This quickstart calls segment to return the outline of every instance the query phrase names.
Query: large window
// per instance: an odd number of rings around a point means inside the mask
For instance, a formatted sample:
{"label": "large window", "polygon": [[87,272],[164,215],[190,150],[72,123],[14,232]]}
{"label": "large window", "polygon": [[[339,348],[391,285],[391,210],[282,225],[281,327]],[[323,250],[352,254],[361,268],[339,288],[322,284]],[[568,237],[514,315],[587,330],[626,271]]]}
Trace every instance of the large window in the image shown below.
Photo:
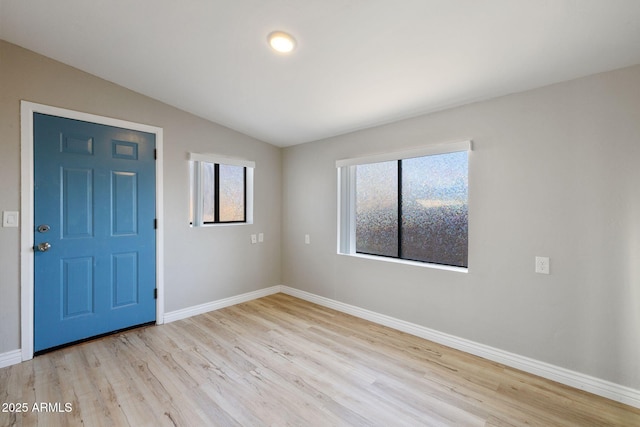
{"label": "large window", "polygon": [[[431,147],[400,153],[347,160],[338,162],[340,182],[340,252],[347,254],[362,254],[466,268],[468,264],[468,150],[470,142]],[[385,160],[390,157],[394,160]]]}
{"label": "large window", "polygon": [[190,179],[191,183],[190,200],[190,223],[194,226],[240,223],[252,223],[252,215],[253,173],[254,162],[226,158],[218,156],[192,153],[190,157]]}

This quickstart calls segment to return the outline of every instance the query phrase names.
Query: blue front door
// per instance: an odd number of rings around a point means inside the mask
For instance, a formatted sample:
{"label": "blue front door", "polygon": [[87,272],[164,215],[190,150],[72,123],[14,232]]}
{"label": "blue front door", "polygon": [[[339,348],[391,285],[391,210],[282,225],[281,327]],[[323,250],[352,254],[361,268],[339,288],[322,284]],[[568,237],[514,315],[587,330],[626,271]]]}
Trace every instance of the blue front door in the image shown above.
{"label": "blue front door", "polygon": [[35,207],[34,348],[36,352],[113,331],[154,321],[156,316],[154,291],[156,286],[155,268],[155,135],[147,133],[41,114],[34,114],[34,162],[35,174],[34,203]]}

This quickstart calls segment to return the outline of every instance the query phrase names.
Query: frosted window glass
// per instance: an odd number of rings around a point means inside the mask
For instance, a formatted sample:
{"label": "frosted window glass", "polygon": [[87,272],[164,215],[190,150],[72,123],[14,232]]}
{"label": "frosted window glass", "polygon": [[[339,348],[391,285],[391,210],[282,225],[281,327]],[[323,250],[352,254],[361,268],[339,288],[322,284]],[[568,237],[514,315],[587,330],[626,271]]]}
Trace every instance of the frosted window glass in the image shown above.
{"label": "frosted window glass", "polygon": [[219,201],[220,205],[219,210],[219,218],[220,222],[245,221],[245,180],[244,167],[219,164]]}
{"label": "frosted window glass", "polygon": [[214,163],[201,163],[202,181],[202,192],[203,202],[202,221],[206,223],[215,221],[215,174]]}
{"label": "frosted window glass", "polygon": [[398,257],[398,184],[397,161],[357,165],[356,172],[356,252],[371,254]]}
{"label": "frosted window glass", "polygon": [[441,264],[464,267],[468,264],[467,255],[468,237],[468,158],[467,151],[402,160],[402,258]]}
{"label": "frosted window glass", "polygon": [[195,227],[206,225],[236,223],[246,223],[253,220],[253,167],[245,166],[244,163],[253,165],[253,162],[230,159],[230,164],[223,164],[199,160],[200,157],[216,157],[191,153],[196,160],[189,161],[189,174],[191,182],[189,212],[190,223]]}

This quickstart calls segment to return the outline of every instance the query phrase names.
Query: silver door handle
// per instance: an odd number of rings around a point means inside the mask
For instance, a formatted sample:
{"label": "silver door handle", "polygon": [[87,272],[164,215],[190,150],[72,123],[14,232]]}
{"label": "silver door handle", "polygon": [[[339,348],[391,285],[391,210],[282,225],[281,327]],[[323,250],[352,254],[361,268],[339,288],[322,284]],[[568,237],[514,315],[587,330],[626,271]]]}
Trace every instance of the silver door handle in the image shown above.
{"label": "silver door handle", "polygon": [[41,252],[45,252],[49,250],[51,248],[51,244],[47,242],[42,242],[44,243],[41,243],[36,246],[37,251]]}

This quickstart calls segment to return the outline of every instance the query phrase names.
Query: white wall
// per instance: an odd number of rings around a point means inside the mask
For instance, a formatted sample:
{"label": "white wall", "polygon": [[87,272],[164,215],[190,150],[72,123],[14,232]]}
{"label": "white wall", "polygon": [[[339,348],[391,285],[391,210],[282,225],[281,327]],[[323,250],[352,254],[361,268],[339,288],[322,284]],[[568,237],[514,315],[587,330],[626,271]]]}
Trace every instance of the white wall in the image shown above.
{"label": "white wall", "polygon": [[[24,100],[161,127],[164,131],[164,155],[165,313],[280,284],[281,274],[281,150],[275,147],[179,110],[11,44],[0,40],[0,211],[20,211],[20,100]],[[188,151],[216,153],[255,160],[255,204],[253,225],[190,229],[188,217],[188,181],[187,156]],[[0,228],[0,355],[20,348],[20,325],[19,228]],[[265,234],[265,243],[251,245],[249,235],[261,232]]]}
{"label": "white wall", "polygon": [[[474,104],[283,150],[283,283],[289,286],[588,375],[640,390],[640,151],[640,66],[628,68]],[[467,138],[474,139],[474,151],[470,154],[469,225],[469,270],[468,274],[336,255],[337,205],[335,160]],[[551,257],[551,275],[534,274],[535,255]],[[311,245],[304,245],[304,234],[311,234]]]}

